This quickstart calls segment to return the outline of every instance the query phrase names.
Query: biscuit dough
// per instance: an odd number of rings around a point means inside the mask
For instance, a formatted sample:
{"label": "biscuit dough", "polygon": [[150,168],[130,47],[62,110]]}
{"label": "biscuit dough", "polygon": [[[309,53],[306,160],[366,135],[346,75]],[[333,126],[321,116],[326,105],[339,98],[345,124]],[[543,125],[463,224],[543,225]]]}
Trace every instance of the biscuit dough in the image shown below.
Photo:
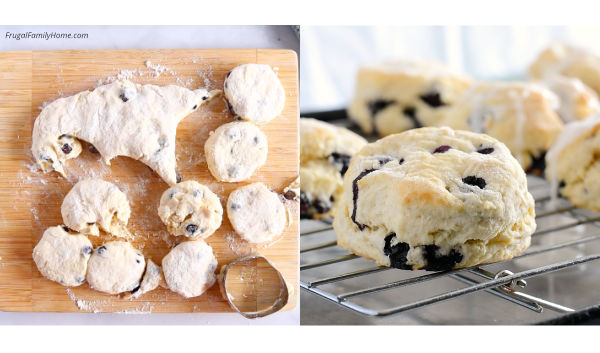
{"label": "biscuit dough", "polygon": [[206,238],[214,233],[220,226],[222,221],[223,209],[218,196],[212,192],[209,188],[193,180],[189,180],[180,183],[168,189],[162,194],[158,211],[159,216],[168,229],[171,234],[178,236],[184,236],[192,238]]}
{"label": "biscuit dough", "polygon": [[523,252],[529,246],[531,235],[536,228],[534,199],[528,191],[525,174],[506,146],[499,141],[486,135],[443,128],[431,127],[411,130],[387,137],[367,145],[354,157],[344,178],[344,189],[341,203],[337,206],[333,224],[337,237],[338,245],[358,255],[375,260],[378,264],[403,269],[448,270],[509,259]]}
{"label": "biscuit dough", "polygon": [[111,241],[95,249],[88,263],[87,281],[92,289],[111,294],[115,294],[132,291],[139,286],[144,273],[145,265],[144,256],[129,243],[124,241]]}
{"label": "biscuit dough", "polygon": [[174,248],[163,258],[162,263],[163,271],[166,283],[171,290],[187,298],[200,296],[215,283],[216,279],[215,271],[218,263],[214,255],[211,247],[203,240],[181,242]]}
{"label": "biscuit dough", "polygon": [[224,82],[224,91],[226,100],[229,108],[234,115],[244,120],[259,124],[263,124],[267,123],[278,116],[283,111],[285,103],[285,91],[280,81],[275,73],[269,65],[259,64],[244,64],[233,69],[227,76]]}
{"label": "biscuit dough", "polygon": [[142,85],[123,80],[98,87],[92,91],[85,91],[69,97],[59,98],[45,107],[35,121],[32,138],[32,153],[37,163],[44,172],[54,170],[65,176],[65,160],[77,157],[81,151],[81,144],[78,139],[84,140],[92,144],[101,155],[104,162],[110,165],[110,160],[118,156],[125,156],[139,160],[150,167],[166,182],[171,185],[177,182],[175,151],[175,136],[178,123],[185,117],[219,93],[201,88],[193,91],[182,87],[172,85],[166,86]]}
{"label": "biscuit dough", "polygon": [[64,223],[71,229],[86,234],[97,236],[99,235],[99,229],[116,236],[125,237],[130,234],[126,227],[131,213],[130,207],[125,194],[119,190],[117,186],[101,179],[87,179],[78,182],[69,192],[65,197],[61,207],[61,211]]}
{"label": "biscuit dough", "polygon": [[268,144],[266,135],[254,124],[247,122],[232,122],[220,126],[209,136],[205,144],[205,154],[208,167],[212,175],[219,181],[232,182],[239,182],[249,179],[257,169],[264,165],[267,159],[268,149]]}
{"label": "biscuit dough", "polygon": [[287,214],[282,202],[276,193],[271,191],[263,184],[259,182],[240,187],[233,191],[229,196],[227,203],[227,215],[235,231],[242,238],[250,243],[262,243],[271,240],[282,233],[286,226],[287,222]]}
{"label": "biscuit dough", "polygon": [[79,286],[85,281],[88,262],[93,249],[92,244],[86,236],[76,233],[70,233],[66,227],[60,226],[55,226],[47,229],[38,243],[33,250],[33,259],[38,269],[43,276],[51,280],[59,283],[65,286]]}

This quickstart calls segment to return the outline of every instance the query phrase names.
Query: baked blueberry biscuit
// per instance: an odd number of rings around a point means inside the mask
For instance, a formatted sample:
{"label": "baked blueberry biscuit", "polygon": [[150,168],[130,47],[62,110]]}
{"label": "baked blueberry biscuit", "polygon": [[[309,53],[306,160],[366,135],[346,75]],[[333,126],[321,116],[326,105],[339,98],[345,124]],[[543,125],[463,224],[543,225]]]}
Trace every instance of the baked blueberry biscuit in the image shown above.
{"label": "baked blueberry biscuit", "polygon": [[126,227],[131,213],[130,207],[126,195],[115,185],[100,179],[87,179],[78,182],[69,192],[65,197],[61,207],[61,211],[64,223],[71,229],[86,234],[99,236],[99,228],[112,235],[124,237],[130,235]]}
{"label": "baked blueberry biscuit", "polygon": [[80,286],[85,280],[89,259],[93,249],[92,244],[86,236],[76,233],[70,233],[67,227],[61,226],[47,228],[38,244],[33,248],[33,259],[38,269],[43,276],[51,280],[59,283],[65,286]]}
{"label": "baked blueberry biscuit", "polygon": [[300,175],[301,185],[300,202],[302,218],[324,218],[332,215],[334,202],[341,197],[343,183],[342,178],[348,167],[352,156],[362,148],[367,142],[364,138],[344,128],[335,126],[315,119],[307,118],[300,118],[300,142],[301,146],[300,157]]}
{"label": "baked blueberry biscuit", "polygon": [[338,245],[356,254],[373,260],[382,265],[403,269],[448,270],[509,259],[523,252],[530,245],[530,237],[536,228],[534,201],[527,189],[526,175],[506,146],[497,140],[486,135],[444,128],[428,127],[389,136],[366,146],[354,157],[344,178],[344,189],[341,203],[336,209],[333,226],[337,235]]}
{"label": "baked blueberry biscuit", "polygon": [[551,181],[553,195],[560,194],[568,199],[576,206],[598,211],[600,207],[600,133],[600,115],[596,114],[585,119],[567,124],[546,156],[547,167],[546,172],[547,179]]}
{"label": "baked blueberry biscuit", "polygon": [[268,149],[268,144],[266,135],[254,124],[247,122],[232,122],[223,125],[218,128],[210,135],[205,144],[205,154],[208,167],[212,175],[219,181],[232,182],[239,182],[249,179],[257,169],[264,165],[267,159]]}
{"label": "baked blueberry biscuit", "polygon": [[553,75],[537,82],[550,90],[559,98],[559,104],[557,112],[562,121],[566,123],[577,120],[581,120],[591,115],[600,111],[600,104],[596,92],[587,86],[579,79],[565,76]]}
{"label": "baked blueberry biscuit", "polygon": [[245,64],[237,67],[227,74],[224,84],[224,90],[225,96],[229,109],[235,116],[248,121],[259,124],[263,124],[268,122],[277,117],[283,111],[285,103],[285,91],[280,81],[275,73],[269,65],[259,64]]}
{"label": "baked blueberry biscuit", "polygon": [[427,126],[436,126],[444,113],[464,91],[470,84],[470,80],[461,74],[455,73],[438,63],[432,62],[398,61],[396,62],[386,62],[379,65],[361,68],[358,73],[355,94],[348,110],[349,115],[361,128],[367,134],[375,133],[384,136],[409,129]]}
{"label": "baked blueberry biscuit", "polygon": [[160,218],[167,227],[170,233],[177,236],[184,236],[192,238],[205,238],[211,235],[220,227],[222,220],[223,210],[218,196],[212,192],[209,188],[193,180],[189,180],[180,183],[166,190],[161,197],[158,212]]}
{"label": "baked blueberry biscuit", "polygon": [[215,270],[217,266],[217,260],[213,254],[212,248],[208,244],[201,239],[196,241],[189,241],[180,243],[167,254],[162,260],[162,264],[165,280],[169,288],[173,291],[187,298],[200,296],[202,294],[215,283],[216,279]]}
{"label": "baked blueberry biscuit", "polygon": [[129,243],[124,241],[112,241],[106,243],[94,250],[94,251],[88,262],[87,280],[92,289],[111,294],[115,294],[132,291],[138,287],[144,273],[145,265],[145,261],[144,256]]}
{"label": "baked blueberry biscuit", "polygon": [[227,205],[227,214],[232,226],[237,234],[249,243],[263,243],[271,240],[282,233],[287,223],[287,214],[282,202],[276,193],[270,190],[263,184],[259,182],[240,187],[229,194]]}
{"label": "baked blueberry biscuit", "polygon": [[595,91],[600,95],[600,56],[584,48],[579,47],[562,43],[555,43],[540,53],[540,54],[530,67],[530,73],[533,78],[540,79],[550,76],[560,75],[564,76],[577,78]]}
{"label": "baked blueberry biscuit", "polygon": [[201,88],[193,91],[186,88],[172,85],[168,86],[142,85],[125,80],[101,86],[91,91],[86,91],[67,97],[58,99],[47,105],[34,122],[31,152],[43,172],[55,170],[65,177],[64,163],[69,159],[77,157],[81,151],[80,139],[91,143],[101,155],[104,162],[110,165],[110,160],[118,156],[125,156],[139,160],[149,166],[168,184],[175,184],[179,179],[176,172],[175,147],[175,136],[178,123],[184,118],[220,92]]}
{"label": "baked blueberry biscuit", "polygon": [[487,134],[503,142],[511,151],[527,172],[540,173],[544,170],[544,155],[554,140],[562,130],[563,126],[562,122],[555,111],[558,107],[558,98],[550,91],[537,84],[521,82],[498,82],[494,83],[479,83],[470,88],[454,105],[448,113],[440,125],[462,130],[470,130],[474,132]]}

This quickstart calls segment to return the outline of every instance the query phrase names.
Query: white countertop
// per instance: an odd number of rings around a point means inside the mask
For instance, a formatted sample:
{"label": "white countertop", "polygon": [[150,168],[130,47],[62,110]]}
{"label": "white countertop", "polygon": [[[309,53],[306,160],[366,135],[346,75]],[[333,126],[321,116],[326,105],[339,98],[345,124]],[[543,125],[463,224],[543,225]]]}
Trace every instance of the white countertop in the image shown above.
{"label": "white countertop", "polygon": [[[88,49],[143,49],[176,48],[180,49],[193,48],[269,48],[292,49],[299,53],[299,40],[291,27],[286,26],[74,26],[0,26],[0,51],[33,50]],[[299,325],[300,315],[298,304],[294,310],[275,313],[262,319],[248,320],[237,314],[123,314],[101,313],[97,314],[85,313],[22,313],[0,312],[0,324],[63,324],[68,325],[97,324],[163,324],[196,325],[201,324],[224,325],[230,324],[243,325]],[[88,33],[88,39],[6,39],[6,32],[18,33],[27,32],[51,32]]]}

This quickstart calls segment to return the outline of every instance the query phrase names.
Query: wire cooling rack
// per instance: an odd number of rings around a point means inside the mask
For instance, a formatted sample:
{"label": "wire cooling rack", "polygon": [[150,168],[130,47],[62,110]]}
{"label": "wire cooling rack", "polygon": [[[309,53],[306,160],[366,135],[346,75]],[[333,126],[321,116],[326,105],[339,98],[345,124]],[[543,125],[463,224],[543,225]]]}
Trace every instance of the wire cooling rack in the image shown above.
{"label": "wire cooling rack", "polygon": [[542,178],[528,176],[529,189],[536,201],[536,219],[538,226],[532,237],[532,245],[526,252],[509,261],[443,272],[407,271],[379,266],[337,246],[331,223],[327,221],[301,220],[301,248],[300,285],[303,290],[316,295],[330,304],[325,304],[312,296],[302,295],[302,324],[405,323],[451,323],[455,324],[482,323],[535,323],[564,317],[577,310],[600,303],[600,254],[600,214],[576,208],[564,199],[551,200],[549,183]]}

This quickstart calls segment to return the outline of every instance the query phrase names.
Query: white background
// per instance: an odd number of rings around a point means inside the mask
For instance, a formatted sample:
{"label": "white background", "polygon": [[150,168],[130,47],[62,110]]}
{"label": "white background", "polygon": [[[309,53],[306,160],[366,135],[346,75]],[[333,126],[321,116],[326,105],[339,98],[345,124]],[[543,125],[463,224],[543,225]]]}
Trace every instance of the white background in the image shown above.
{"label": "white background", "polygon": [[300,108],[302,113],[343,108],[348,104],[354,92],[356,72],[360,66],[390,59],[423,59],[440,61],[475,78],[485,80],[524,78],[529,65],[541,51],[554,41],[560,41],[582,45],[600,53],[600,27],[560,26],[415,26],[408,27],[390,26],[302,26],[301,35],[301,75]]}
{"label": "white background", "polygon": [[[27,327],[0,327],[0,350],[10,352],[35,351],[54,352],[53,347],[60,347],[60,352],[73,351],[97,352],[150,351],[168,352],[213,350],[249,352],[386,352],[390,351],[425,352],[443,352],[448,351],[493,353],[510,351],[525,352],[562,352],[595,351],[599,331],[597,327],[502,327],[418,326],[354,327],[258,327],[126,327]],[[589,0],[506,0],[500,1],[464,0],[421,0],[417,1],[363,0],[304,0],[300,2],[277,0],[235,0],[212,2],[191,2],[187,0],[128,0],[105,0],[101,2],[90,2],[81,7],[81,0],[65,1],[38,0],[33,6],[21,1],[4,1],[0,9],[0,23],[19,23],[162,24],[200,23],[205,24],[254,24],[349,25],[365,24],[408,25],[438,24],[461,25],[465,24],[484,25],[526,24],[531,25],[579,24],[598,25],[599,5]]]}
{"label": "white background", "polygon": [[[297,37],[290,26],[137,26],[133,27],[121,26],[0,26],[0,51],[55,49],[147,49],[170,48],[279,48],[292,49],[298,52],[299,42]],[[296,308],[290,311],[279,312],[261,319],[249,320],[236,313],[228,314],[161,314],[57,313],[18,313],[0,312],[0,324],[164,324],[213,324],[230,324],[253,325],[276,324],[299,324],[299,303]],[[28,31],[37,32],[50,31],[80,33],[89,33],[88,39],[77,40],[73,39],[51,40],[35,39],[23,40],[5,39],[5,32],[19,33]]]}

